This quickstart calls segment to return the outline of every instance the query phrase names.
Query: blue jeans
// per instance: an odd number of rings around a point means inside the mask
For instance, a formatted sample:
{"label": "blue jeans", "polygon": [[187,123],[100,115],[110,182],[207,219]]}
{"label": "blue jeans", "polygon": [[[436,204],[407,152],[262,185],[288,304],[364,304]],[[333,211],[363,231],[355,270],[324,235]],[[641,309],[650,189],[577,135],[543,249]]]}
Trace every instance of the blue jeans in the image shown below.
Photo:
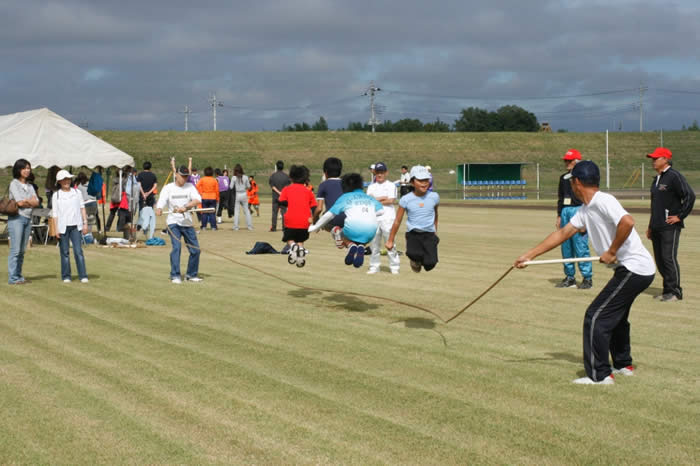
{"label": "blue jeans", "polygon": [[74,225],[72,226],[67,226],[65,233],[61,234],[59,241],[59,246],[61,261],[61,278],[64,280],[71,278],[70,251],[70,243],[72,243],[75,261],[78,271],[79,279],[87,278],[86,266],[82,249],[82,238],[81,231]]}
{"label": "blue jeans", "polygon": [[[214,211],[210,213],[202,213],[201,221],[202,229],[206,228],[208,223],[213,230],[217,230],[216,216]],[[217,203],[215,199],[203,199],[201,203],[203,208],[216,208]]]}
{"label": "blue jeans", "polygon": [[31,231],[31,219],[20,215],[16,215],[8,218],[7,225],[11,247],[8,256],[8,283],[12,284],[25,281],[25,279],[22,274],[22,269],[25,251]]}
{"label": "blue jeans", "polygon": [[181,278],[180,262],[181,250],[181,237],[187,245],[189,252],[189,257],[186,275],[186,278],[196,277],[198,274],[199,261],[200,253],[199,246],[195,231],[193,227],[185,227],[170,223],[168,232],[171,239],[172,247],[170,258],[171,267],[170,278]]}
{"label": "blue jeans", "polygon": [[[577,233],[561,244],[562,259],[574,258],[589,257],[590,253],[588,245],[588,238],[587,233]],[[571,219],[576,213],[580,207],[565,207],[562,209],[561,216],[560,229],[569,223]],[[584,279],[592,279],[592,262],[579,262],[578,267]],[[564,272],[567,277],[575,277],[575,263],[564,263]]]}

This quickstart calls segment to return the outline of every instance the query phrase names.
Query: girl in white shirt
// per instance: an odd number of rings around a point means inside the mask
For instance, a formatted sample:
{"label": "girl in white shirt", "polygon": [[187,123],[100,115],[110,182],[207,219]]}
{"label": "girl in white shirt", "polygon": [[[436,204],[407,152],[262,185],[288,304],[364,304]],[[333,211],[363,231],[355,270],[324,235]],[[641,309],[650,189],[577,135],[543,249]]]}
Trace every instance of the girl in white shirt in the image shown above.
{"label": "girl in white shirt", "polygon": [[88,230],[87,215],[82,203],[82,194],[76,189],[71,187],[71,180],[74,176],[65,170],[60,170],[56,177],[59,188],[52,195],[52,217],[56,223],[56,228],[59,245],[61,261],[61,277],[64,283],[71,283],[70,243],[72,243],[74,255],[79,277],[82,283],[88,283],[85,261],[82,249],[82,234],[87,234]]}

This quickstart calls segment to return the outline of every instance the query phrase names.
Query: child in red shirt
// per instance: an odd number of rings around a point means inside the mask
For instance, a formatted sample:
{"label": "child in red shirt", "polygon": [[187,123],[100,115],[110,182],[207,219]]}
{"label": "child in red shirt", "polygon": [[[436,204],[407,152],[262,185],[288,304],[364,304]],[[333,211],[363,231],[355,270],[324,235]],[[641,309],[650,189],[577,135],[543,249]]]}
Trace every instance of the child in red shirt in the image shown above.
{"label": "child in red shirt", "polygon": [[308,229],[312,215],[312,209],[316,209],[317,204],[314,194],[306,188],[305,184],[309,179],[309,172],[308,167],[292,165],[289,173],[292,184],[285,187],[281,192],[279,199],[280,206],[287,205],[287,211],[284,217],[284,232],[282,240],[290,246],[288,260],[289,264],[296,264],[298,268],[305,266],[305,257],[308,252],[304,247],[304,243],[309,237]]}

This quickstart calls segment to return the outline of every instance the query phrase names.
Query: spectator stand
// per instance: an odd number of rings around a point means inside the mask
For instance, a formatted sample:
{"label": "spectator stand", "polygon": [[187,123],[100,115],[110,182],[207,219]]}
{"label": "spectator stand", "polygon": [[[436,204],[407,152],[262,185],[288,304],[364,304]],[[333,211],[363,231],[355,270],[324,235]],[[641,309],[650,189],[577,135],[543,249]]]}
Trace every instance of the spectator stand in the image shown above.
{"label": "spectator stand", "polygon": [[464,163],[457,166],[457,185],[462,187],[463,200],[523,200],[528,199],[525,190],[527,183],[522,174],[523,166],[528,163],[522,162],[514,163]]}

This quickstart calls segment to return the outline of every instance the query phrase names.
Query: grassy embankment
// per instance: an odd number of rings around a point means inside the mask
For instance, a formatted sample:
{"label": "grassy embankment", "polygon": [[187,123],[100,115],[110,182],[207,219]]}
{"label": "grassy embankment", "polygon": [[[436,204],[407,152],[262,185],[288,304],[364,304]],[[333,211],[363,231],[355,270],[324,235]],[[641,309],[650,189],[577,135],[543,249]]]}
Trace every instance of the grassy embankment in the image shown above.
{"label": "grassy embankment", "polygon": [[[151,160],[162,175],[167,169],[169,156],[175,156],[180,163],[192,156],[196,167],[201,169],[205,166],[222,167],[241,163],[247,172],[260,175],[263,187],[276,159],[282,159],[289,165],[296,163],[306,164],[313,172],[312,182],[317,185],[320,179],[322,161],[331,154],[344,160],[345,172],[362,170],[367,175],[366,166],[381,159],[389,165],[392,177],[398,178],[400,165],[431,164],[439,189],[455,189],[455,175],[448,174],[457,164],[483,162],[528,162],[523,175],[533,188],[536,180],[536,164],[540,163],[540,183],[545,194],[555,191],[562,168],[561,158],[568,148],[574,147],[604,168],[605,164],[605,133],[447,133],[395,133],[317,132],[297,133],[275,132],[242,133],[232,132],[144,132],[98,131],[96,135],[135,157],[138,167],[145,160]],[[650,165],[644,155],[660,144],[658,133],[610,133],[609,144],[612,189],[622,188],[635,170],[645,164],[645,187],[653,176]],[[664,132],[664,144],[673,151],[675,166],[680,169],[694,186],[700,186],[700,132]],[[637,179],[634,188],[641,188],[641,180]]]}

